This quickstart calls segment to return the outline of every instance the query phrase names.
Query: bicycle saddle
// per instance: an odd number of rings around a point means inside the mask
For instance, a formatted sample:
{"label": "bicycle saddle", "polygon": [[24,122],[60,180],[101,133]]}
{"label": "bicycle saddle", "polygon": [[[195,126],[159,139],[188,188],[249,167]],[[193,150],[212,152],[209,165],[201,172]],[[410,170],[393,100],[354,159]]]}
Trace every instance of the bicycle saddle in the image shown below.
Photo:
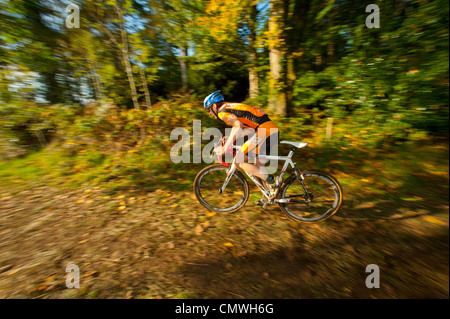
{"label": "bicycle saddle", "polygon": [[307,146],[308,143],[304,142],[300,142],[286,141],[280,141],[280,144],[287,144],[292,146],[296,148],[302,148],[306,146]]}

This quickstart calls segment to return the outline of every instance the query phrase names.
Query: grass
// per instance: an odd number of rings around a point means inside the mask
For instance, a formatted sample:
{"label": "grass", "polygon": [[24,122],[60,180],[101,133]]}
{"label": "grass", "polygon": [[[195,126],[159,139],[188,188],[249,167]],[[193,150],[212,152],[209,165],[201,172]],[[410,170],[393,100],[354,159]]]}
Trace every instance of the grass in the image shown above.
{"label": "grass", "polygon": [[[420,198],[437,201],[448,198],[448,148],[444,145],[433,145],[423,146],[418,143],[410,142],[397,147],[390,147],[373,155],[362,153],[358,150],[342,150],[332,147],[330,144],[298,151],[294,158],[299,168],[324,170],[336,175],[345,189],[364,190],[363,195],[364,199],[382,199],[420,202]],[[71,156],[57,148],[50,147],[22,158],[0,163],[0,180],[7,184],[18,185],[26,181],[56,185],[62,184],[74,188],[84,185],[102,186],[113,192],[127,188],[133,188],[148,191],[159,189],[178,191],[190,190],[196,174],[206,164],[174,164],[165,156],[149,150],[122,154],[103,154],[95,151]],[[438,190],[435,185],[442,185]],[[357,193],[350,196],[357,198]],[[255,199],[254,193],[251,198]]]}

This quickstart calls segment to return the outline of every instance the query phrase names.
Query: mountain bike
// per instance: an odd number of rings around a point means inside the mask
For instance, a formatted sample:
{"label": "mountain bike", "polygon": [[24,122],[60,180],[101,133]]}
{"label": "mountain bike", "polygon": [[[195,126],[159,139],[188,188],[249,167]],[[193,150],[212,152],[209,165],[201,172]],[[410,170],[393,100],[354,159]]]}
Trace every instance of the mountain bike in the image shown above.
{"label": "mountain bike", "polygon": [[[280,160],[284,162],[280,175],[276,177],[274,185],[267,189],[261,179],[250,174],[245,173],[256,185],[261,190],[264,210],[268,205],[278,204],[282,211],[293,220],[301,222],[317,222],[326,220],[337,213],[343,201],[343,191],[337,179],[325,172],[313,170],[299,170],[292,159],[296,150],[306,147],[307,143],[303,142],[281,141],[280,144],[286,144],[291,148],[287,156],[256,155],[255,158],[262,160]],[[235,165],[235,155],[231,164],[223,162],[219,155],[219,164],[213,164],[202,169],[197,175],[194,181],[194,189],[195,195],[201,205],[214,212],[230,213],[238,210],[246,204],[250,194],[249,183],[242,172]],[[283,177],[289,165],[292,169],[293,173],[284,180]],[[234,150],[239,150],[241,146],[233,145]]]}

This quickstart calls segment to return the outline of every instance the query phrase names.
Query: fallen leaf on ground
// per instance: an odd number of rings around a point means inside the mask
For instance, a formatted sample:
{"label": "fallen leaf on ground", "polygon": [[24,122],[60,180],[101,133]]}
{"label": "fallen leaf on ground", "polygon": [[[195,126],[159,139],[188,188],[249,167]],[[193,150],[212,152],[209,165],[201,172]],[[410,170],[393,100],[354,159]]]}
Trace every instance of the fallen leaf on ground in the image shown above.
{"label": "fallen leaf on ground", "polygon": [[196,235],[198,235],[202,233],[203,232],[203,228],[200,224],[196,226],[194,231]]}
{"label": "fallen leaf on ground", "polygon": [[88,272],[81,277],[84,278],[92,275],[98,272],[96,271],[92,271]]}
{"label": "fallen leaf on ground", "polygon": [[355,207],[355,209],[366,209],[375,207],[375,203],[371,202],[367,202],[360,204]]}
{"label": "fallen leaf on ground", "polygon": [[422,218],[429,222],[440,225],[445,225],[443,226],[447,225],[447,223],[434,217],[430,216],[425,216]]}

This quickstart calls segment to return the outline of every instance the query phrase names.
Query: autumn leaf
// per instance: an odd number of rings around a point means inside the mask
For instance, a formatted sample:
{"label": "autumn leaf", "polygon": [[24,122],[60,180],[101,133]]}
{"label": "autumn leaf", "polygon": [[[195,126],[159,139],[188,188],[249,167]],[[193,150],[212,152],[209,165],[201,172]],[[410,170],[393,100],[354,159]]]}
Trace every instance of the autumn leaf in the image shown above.
{"label": "autumn leaf", "polygon": [[128,291],[124,297],[124,299],[129,299],[133,298],[132,293],[131,291]]}
{"label": "autumn leaf", "polygon": [[195,227],[194,233],[197,235],[200,235],[203,231],[204,230],[202,226],[199,224]]}
{"label": "autumn leaf", "polygon": [[205,222],[200,225],[204,228],[203,229],[209,228],[208,227],[210,226],[210,222],[209,221],[205,221]]}
{"label": "autumn leaf", "polygon": [[402,200],[407,201],[414,202],[423,200],[423,198],[416,196],[412,197],[408,197],[402,198]]}
{"label": "autumn leaf", "polygon": [[18,269],[12,271],[7,275],[12,275],[18,272],[20,270]]}
{"label": "autumn leaf", "polygon": [[363,203],[362,203],[356,206],[355,209],[367,209],[372,208],[376,206],[376,204],[372,202],[365,202]]}
{"label": "autumn leaf", "polygon": [[228,242],[223,244],[225,247],[234,247],[234,246],[231,242]]}
{"label": "autumn leaf", "polygon": [[90,271],[86,273],[81,277],[83,278],[93,275],[97,273],[97,271]]}
{"label": "autumn leaf", "polygon": [[431,216],[424,216],[423,219],[429,222],[436,224],[445,226],[448,225],[447,223],[441,220]]}

